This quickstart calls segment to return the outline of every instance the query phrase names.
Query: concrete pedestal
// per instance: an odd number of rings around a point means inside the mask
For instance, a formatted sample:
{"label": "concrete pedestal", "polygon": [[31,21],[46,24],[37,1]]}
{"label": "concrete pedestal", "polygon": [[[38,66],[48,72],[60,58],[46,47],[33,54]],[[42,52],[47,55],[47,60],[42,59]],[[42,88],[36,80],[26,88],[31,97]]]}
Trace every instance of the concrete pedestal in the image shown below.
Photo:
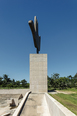
{"label": "concrete pedestal", "polygon": [[30,54],[30,89],[31,89],[33,93],[43,92],[47,92],[47,54]]}

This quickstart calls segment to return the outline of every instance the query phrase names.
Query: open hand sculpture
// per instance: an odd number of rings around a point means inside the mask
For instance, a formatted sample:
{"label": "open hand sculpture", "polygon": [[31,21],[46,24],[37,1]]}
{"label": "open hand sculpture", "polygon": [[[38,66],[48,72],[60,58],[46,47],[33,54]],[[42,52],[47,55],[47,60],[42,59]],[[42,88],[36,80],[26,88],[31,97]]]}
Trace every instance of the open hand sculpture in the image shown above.
{"label": "open hand sculpture", "polygon": [[34,18],[34,24],[32,20],[31,19],[28,23],[32,32],[34,43],[34,45],[37,49],[37,53],[39,53],[40,49],[40,42],[41,38],[38,34],[38,24],[36,16]]}

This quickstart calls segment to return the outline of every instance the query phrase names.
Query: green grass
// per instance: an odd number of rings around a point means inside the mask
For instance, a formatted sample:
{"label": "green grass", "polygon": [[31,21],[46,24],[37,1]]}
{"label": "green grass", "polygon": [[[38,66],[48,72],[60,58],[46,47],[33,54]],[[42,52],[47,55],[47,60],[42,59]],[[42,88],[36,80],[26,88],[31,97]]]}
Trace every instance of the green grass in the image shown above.
{"label": "green grass", "polygon": [[59,91],[69,91],[76,92],[77,94],[77,89],[75,88],[66,88],[68,89],[63,89]]}
{"label": "green grass", "polygon": [[[77,115],[77,93],[77,89],[74,89],[74,91],[72,92],[75,92],[76,91],[76,93],[70,94],[65,94],[61,93],[55,94],[49,94],[62,104],[70,110]],[[70,88],[70,91],[72,91],[73,89],[71,90]],[[62,91],[63,91],[63,90],[62,89]],[[64,89],[64,91],[65,91],[65,90]]]}

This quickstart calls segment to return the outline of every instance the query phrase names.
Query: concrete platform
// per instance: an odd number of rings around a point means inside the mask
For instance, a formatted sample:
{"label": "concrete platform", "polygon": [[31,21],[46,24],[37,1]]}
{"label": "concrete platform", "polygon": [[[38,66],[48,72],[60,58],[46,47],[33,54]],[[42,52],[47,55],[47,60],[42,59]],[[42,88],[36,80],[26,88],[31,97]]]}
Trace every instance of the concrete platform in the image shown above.
{"label": "concrete platform", "polygon": [[21,94],[26,95],[24,94],[30,90],[31,89],[0,89],[0,94]]}
{"label": "concrete platform", "polygon": [[30,94],[24,106],[20,115],[21,116],[50,116],[50,115],[47,103],[45,98],[45,94],[36,93],[38,94],[31,93],[33,94]]}

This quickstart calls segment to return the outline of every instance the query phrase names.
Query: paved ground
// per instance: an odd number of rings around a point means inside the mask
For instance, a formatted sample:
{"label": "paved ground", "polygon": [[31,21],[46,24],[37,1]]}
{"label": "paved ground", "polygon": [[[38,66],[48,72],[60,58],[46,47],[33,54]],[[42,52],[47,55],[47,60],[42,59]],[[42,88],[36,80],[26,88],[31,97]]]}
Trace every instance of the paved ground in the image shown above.
{"label": "paved ground", "polygon": [[12,115],[16,109],[17,108],[10,109],[12,108],[8,106],[11,106],[9,104],[11,103],[11,99],[14,99],[16,103],[17,104],[21,102],[21,100],[18,100],[18,99],[21,93],[23,96],[25,95],[28,90],[29,92],[29,89],[0,89],[0,116],[6,113],[10,112],[10,116],[12,116]]}
{"label": "paved ground", "polygon": [[21,94],[25,95],[27,91],[31,90],[29,89],[0,89],[0,94]]}
{"label": "paved ground", "polygon": [[44,94],[32,94],[34,93],[30,94],[26,102],[20,115],[21,116],[50,116],[47,104]]}
{"label": "paved ground", "polygon": [[[18,99],[20,95],[21,94],[5,94],[7,95],[3,94],[0,94],[0,116],[6,113],[10,112],[11,115],[15,110],[17,108],[11,109],[10,104],[12,100],[10,99],[12,99],[16,100],[14,101],[18,103],[19,102]],[[18,105],[18,104],[17,103],[17,105]]]}
{"label": "paved ground", "polygon": [[[21,115],[19,116],[26,116],[24,115],[29,116],[49,116],[50,115],[49,112],[45,98],[44,94],[30,94],[26,103],[24,107]],[[23,94],[23,97],[26,93],[26,92],[30,90],[31,89],[0,89],[0,116],[3,114],[7,112],[11,112],[11,115],[9,116],[13,116],[12,115],[16,109],[17,108],[11,109],[10,109],[9,105],[11,101],[12,98],[17,99],[18,99],[19,95],[22,94]],[[67,91],[62,91],[56,90],[58,91],[49,91],[50,94],[54,94],[61,93],[68,94],[73,93],[75,92]]]}

